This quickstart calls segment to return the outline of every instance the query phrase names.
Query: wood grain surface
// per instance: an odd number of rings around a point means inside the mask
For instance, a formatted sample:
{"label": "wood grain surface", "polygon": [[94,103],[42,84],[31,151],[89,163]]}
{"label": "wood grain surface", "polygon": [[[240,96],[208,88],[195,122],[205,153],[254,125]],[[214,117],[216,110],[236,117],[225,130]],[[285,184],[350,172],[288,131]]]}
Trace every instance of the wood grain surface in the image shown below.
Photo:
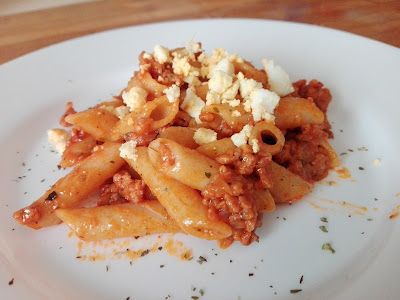
{"label": "wood grain surface", "polygon": [[171,0],[167,1],[151,0],[130,1],[126,0],[105,0],[53,8],[31,12],[9,15],[0,17],[0,64],[40,48],[62,41],[81,36],[114,28],[162,21],[207,18],[220,18],[236,17],[281,20],[299,22],[318,25],[343,30],[380,41],[400,48],[400,0],[328,0],[323,1],[311,0],[221,0]]}

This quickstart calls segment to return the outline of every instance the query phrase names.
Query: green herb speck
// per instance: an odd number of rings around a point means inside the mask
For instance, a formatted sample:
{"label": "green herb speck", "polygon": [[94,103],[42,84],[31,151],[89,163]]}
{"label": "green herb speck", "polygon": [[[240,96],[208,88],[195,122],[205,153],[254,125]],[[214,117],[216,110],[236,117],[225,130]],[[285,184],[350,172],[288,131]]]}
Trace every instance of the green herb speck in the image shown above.
{"label": "green herb speck", "polygon": [[319,227],[321,230],[322,231],[326,233],[328,232],[328,231],[325,226],[319,226]]}
{"label": "green herb speck", "polygon": [[335,252],[335,251],[330,244],[331,243],[326,243],[322,245],[322,250],[327,250],[331,251],[332,254],[336,253]]}

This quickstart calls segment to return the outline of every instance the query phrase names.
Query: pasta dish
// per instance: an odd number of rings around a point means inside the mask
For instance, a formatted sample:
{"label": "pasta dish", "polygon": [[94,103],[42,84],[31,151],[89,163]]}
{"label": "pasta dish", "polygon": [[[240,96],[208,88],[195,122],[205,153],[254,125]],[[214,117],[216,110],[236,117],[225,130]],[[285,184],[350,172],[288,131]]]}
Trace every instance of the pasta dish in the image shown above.
{"label": "pasta dish", "polygon": [[[215,49],[209,56],[204,52],[200,43],[189,42],[185,47],[170,49],[157,44],[152,53],[142,52],[139,56],[139,67],[120,94],[87,110],[76,112],[71,102],[67,103],[65,112],[60,121],[62,128],[48,130],[48,137],[62,155],[59,168],[74,167],[69,174],[59,180],[36,201],[14,213],[14,220],[35,230],[64,222],[81,240],[90,241],[155,234],[182,232],[202,239],[217,240],[220,248],[228,248],[235,240],[246,246],[259,239],[255,230],[261,226],[263,214],[273,211],[278,204],[293,203],[312,191],[314,183],[326,177],[330,169],[337,165],[337,155],[327,141],[333,137],[326,114],[331,98],[329,90],[316,80],[291,82],[287,73],[272,60],[262,59],[263,69],[258,69],[250,62],[221,48]],[[96,197],[95,206],[86,200]]]}

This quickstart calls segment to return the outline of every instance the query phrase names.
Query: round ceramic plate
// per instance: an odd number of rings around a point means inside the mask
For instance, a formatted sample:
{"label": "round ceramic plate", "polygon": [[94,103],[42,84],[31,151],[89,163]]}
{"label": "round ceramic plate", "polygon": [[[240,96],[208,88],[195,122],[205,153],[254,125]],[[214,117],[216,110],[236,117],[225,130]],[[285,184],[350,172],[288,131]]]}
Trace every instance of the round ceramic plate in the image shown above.
{"label": "round ceramic plate", "polygon": [[[351,34],[319,27],[285,22],[239,19],[212,19],[162,23],[118,29],[65,42],[37,51],[0,66],[1,125],[0,130],[0,252],[0,293],[4,299],[198,299],[330,299],[400,299],[398,279],[400,242],[400,224],[396,217],[400,209],[399,159],[400,63],[400,49]],[[190,39],[201,41],[207,54],[221,46],[231,53],[235,53],[261,67],[261,58],[272,58],[289,73],[292,81],[316,78],[329,88],[334,98],[328,112],[335,137],[332,143],[341,160],[341,166],[315,187],[314,191],[301,201],[290,206],[279,206],[275,211],[264,216],[263,226],[258,231],[260,242],[247,247],[236,244],[225,250],[219,249],[216,243],[178,234],[84,244],[71,235],[64,224],[36,231],[18,225],[11,216],[14,211],[29,204],[43,194],[55,181],[67,172],[56,168],[60,158],[47,142],[46,130],[55,127],[67,101],[72,101],[78,111],[118,94],[138,67],[137,57],[142,50],[152,52],[155,43],[171,48],[182,46]],[[334,251],[321,249],[328,242]]]}

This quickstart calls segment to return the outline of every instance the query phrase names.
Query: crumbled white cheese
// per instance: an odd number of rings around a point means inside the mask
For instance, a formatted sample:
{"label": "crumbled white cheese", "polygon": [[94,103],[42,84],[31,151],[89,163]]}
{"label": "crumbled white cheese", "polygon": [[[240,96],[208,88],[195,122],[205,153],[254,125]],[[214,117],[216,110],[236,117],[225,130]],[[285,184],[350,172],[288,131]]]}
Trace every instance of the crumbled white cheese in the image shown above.
{"label": "crumbled white cheese", "polygon": [[227,103],[230,105],[228,106],[235,107],[239,106],[241,102],[240,101],[239,99],[235,99],[231,100],[223,99],[222,102],[223,104]]}
{"label": "crumbled white cheese", "polygon": [[222,99],[232,100],[235,99],[236,96],[238,92],[240,84],[239,80],[237,80],[221,95]]}
{"label": "crumbled white cheese", "polygon": [[130,112],[128,107],[123,105],[122,106],[116,107],[114,110],[114,114],[120,119],[121,119],[125,116],[129,114],[129,112]]}
{"label": "crumbled white cheese", "polygon": [[222,71],[228,75],[231,76],[233,76],[235,70],[233,65],[227,58],[223,58],[223,59],[219,61],[212,71],[212,76],[217,70]]}
{"label": "crumbled white cheese", "polygon": [[252,139],[249,144],[253,146],[252,147],[253,153],[258,153],[260,150],[259,143],[257,139]]}
{"label": "crumbled white cheese", "polygon": [[47,132],[48,137],[48,141],[53,144],[58,153],[62,154],[65,150],[66,144],[70,136],[68,132],[66,130],[62,129],[49,129]]}
{"label": "crumbled white cheese", "polygon": [[164,90],[163,91],[164,95],[165,93],[167,97],[169,102],[172,103],[176,102],[178,99],[180,95],[180,88],[175,83],[168,88]]}
{"label": "crumbled white cheese", "polygon": [[130,159],[135,161],[137,158],[138,157],[136,149],[137,143],[138,142],[133,140],[123,143],[119,149],[120,153],[120,157],[124,158],[125,159]]}
{"label": "crumbled white cheese", "polygon": [[128,107],[123,105],[119,106],[120,107],[115,107],[111,105],[103,105],[99,107],[108,111],[119,118],[120,119],[126,115],[130,112]]}
{"label": "crumbled white cheese", "polygon": [[270,86],[270,90],[274,92],[280,96],[284,96],[295,91],[290,80],[287,72],[272,60],[262,59],[262,63],[266,72],[268,76],[268,82]]}
{"label": "crumbled white cheese", "polygon": [[189,58],[186,56],[182,57],[174,57],[173,62],[173,72],[178,75],[190,76],[189,75],[191,69],[191,66],[189,62]]}
{"label": "crumbled white cheese", "polygon": [[195,87],[201,85],[201,81],[198,78],[198,76],[191,74],[193,75],[191,75],[184,77],[184,82],[185,82],[189,84],[189,87]]}
{"label": "crumbled white cheese", "polygon": [[207,106],[216,104],[220,104],[221,103],[220,96],[219,94],[215,94],[208,92],[206,95],[206,104]]}
{"label": "crumbled white cheese", "polygon": [[233,80],[232,76],[231,76],[224,72],[220,70],[216,70],[213,74],[208,82],[209,91],[212,93],[221,94],[225,92],[232,84]]}
{"label": "crumbled white cheese", "polygon": [[197,58],[198,61],[203,64],[204,63],[205,63],[208,57],[207,56],[205,52],[202,52]]}
{"label": "crumbled white cheese", "polygon": [[129,108],[131,112],[132,112],[139,108],[145,104],[147,99],[147,91],[142,88],[138,86],[134,86],[136,87],[133,87],[127,92],[124,91],[122,94],[122,98],[124,102]]}
{"label": "crumbled white cheese", "polygon": [[248,140],[253,129],[253,126],[248,124],[243,127],[243,128],[240,132],[232,135],[231,138],[231,139],[235,145],[235,146],[239,147],[244,145],[247,144]]}
{"label": "crumbled white cheese", "polygon": [[231,116],[234,117],[240,117],[241,115],[241,114],[238,110],[234,110],[233,112],[232,110]]}
{"label": "crumbled white cheese", "polygon": [[193,137],[194,141],[198,144],[200,145],[212,142],[217,140],[217,132],[213,131],[215,130],[204,128],[201,128],[197,129]]}
{"label": "crumbled white cheese", "polygon": [[196,43],[191,40],[189,40],[186,44],[185,46],[186,50],[190,53],[198,53],[202,51],[200,43]]}
{"label": "crumbled white cheese", "polygon": [[144,65],[140,65],[140,69],[141,73],[144,73],[148,71],[151,66],[150,64],[142,64]]}
{"label": "crumbled white cheese", "polygon": [[149,59],[149,60],[153,59],[152,55],[146,52],[143,54],[143,58],[145,59]]}
{"label": "crumbled white cheese", "polygon": [[111,113],[113,114],[115,113],[114,110],[115,112],[115,107],[111,105],[101,105],[100,108],[106,110]]}
{"label": "crumbled white cheese", "polygon": [[238,76],[239,82],[239,86],[240,94],[242,98],[245,98],[250,95],[252,91],[263,88],[261,83],[254,80],[255,79],[250,79],[244,78],[243,74],[239,72]]}
{"label": "crumbled white cheese", "polygon": [[280,98],[277,94],[268,90],[260,88],[262,89],[254,90],[250,95],[250,104],[254,121],[259,121],[264,118],[269,119],[273,113],[276,106],[278,105]]}
{"label": "crumbled white cheese", "polygon": [[169,61],[170,61],[169,51],[167,48],[160,45],[155,45],[154,50],[154,57],[155,59],[158,63],[163,64]]}
{"label": "crumbled white cheese", "polygon": [[196,123],[201,123],[200,119],[199,118],[201,112],[205,104],[203,100],[197,96],[192,88],[188,88],[186,92],[186,94],[185,98],[180,106],[181,109],[189,114],[191,117],[195,118]]}

